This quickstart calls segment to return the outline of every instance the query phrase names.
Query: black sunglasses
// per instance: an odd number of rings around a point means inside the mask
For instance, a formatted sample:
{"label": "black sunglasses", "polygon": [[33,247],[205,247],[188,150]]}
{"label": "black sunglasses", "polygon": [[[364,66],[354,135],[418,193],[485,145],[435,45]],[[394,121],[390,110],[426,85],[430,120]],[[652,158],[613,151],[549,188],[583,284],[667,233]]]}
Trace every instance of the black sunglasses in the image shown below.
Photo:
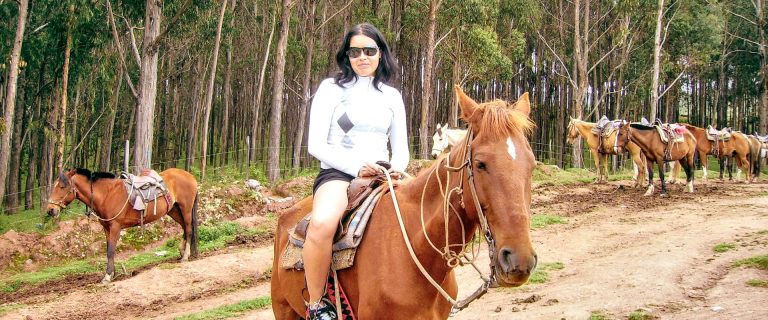
{"label": "black sunglasses", "polygon": [[363,53],[367,56],[370,57],[375,56],[378,52],[378,48],[376,47],[366,47],[362,48],[356,47],[350,47],[346,52],[347,56],[350,58],[356,58],[360,57],[361,53]]}

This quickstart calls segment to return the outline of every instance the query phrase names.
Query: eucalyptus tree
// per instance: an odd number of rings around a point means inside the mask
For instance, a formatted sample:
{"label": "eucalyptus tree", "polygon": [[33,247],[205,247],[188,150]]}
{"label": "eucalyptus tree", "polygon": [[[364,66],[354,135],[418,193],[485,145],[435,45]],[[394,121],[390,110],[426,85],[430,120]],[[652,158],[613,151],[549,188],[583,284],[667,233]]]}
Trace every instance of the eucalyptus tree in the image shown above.
{"label": "eucalyptus tree", "polygon": [[10,156],[10,139],[13,132],[14,116],[16,105],[17,79],[19,71],[19,66],[21,53],[26,25],[26,20],[28,9],[28,0],[20,0],[17,13],[18,18],[13,46],[9,63],[9,71],[6,84],[7,92],[5,95],[5,109],[3,115],[3,120],[0,124],[0,155],[0,208],[2,206],[6,188],[6,181]]}

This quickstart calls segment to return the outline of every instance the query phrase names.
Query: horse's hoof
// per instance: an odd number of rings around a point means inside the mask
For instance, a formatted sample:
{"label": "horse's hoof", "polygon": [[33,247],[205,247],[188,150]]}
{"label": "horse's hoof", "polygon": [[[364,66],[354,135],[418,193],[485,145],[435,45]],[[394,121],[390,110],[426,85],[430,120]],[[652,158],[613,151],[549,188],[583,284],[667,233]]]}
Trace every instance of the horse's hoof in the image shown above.
{"label": "horse's hoof", "polygon": [[668,194],[666,193],[661,193],[660,196],[662,198],[667,198],[668,196]]}
{"label": "horse's hoof", "polygon": [[112,278],[112,276],[108,274],[105,274],[104,278],[101,281],[102,284],[107,284],[111,282]]}

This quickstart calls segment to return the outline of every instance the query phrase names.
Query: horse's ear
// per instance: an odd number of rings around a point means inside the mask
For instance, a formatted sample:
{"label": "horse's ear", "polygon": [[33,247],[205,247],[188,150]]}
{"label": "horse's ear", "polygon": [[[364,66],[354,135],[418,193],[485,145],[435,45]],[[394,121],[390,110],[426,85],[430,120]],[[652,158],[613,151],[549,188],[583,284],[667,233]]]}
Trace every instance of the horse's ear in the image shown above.
{"label": "horse's ear", "polygon": [[459,85],[455,85],[455,90],[461,111],[461,118],[468,122],[470,124],[476,123],[479,121],[482,112],[476,112],[481,110],[480,106],[472,99],[466,95]]}
{"label": "horse's ear", "polygon": [[530,106],[529,95],[527,91],[520,96],[518,100],[515,104],[515,110],[516,110],[528,116],[530,115]]}
{"label": "horse's ear", "polygon": [[439,135],[442,135],[442,128],[440,124],[438,124],[436,129],[436,133]]}

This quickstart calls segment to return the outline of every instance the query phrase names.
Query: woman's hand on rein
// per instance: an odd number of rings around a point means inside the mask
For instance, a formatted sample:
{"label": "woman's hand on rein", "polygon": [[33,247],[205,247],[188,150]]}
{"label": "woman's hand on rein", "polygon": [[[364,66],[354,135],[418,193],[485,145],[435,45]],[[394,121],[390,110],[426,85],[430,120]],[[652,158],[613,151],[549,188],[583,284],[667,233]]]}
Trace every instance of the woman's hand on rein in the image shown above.
{"label": "woman's hand on rein", "polygon": [[379,165],[374,163],[366,162],[360,169],[358,173],[359,178],[360,177],[365,177],[374,176],[380,174],[384,169],[383,167]]}

